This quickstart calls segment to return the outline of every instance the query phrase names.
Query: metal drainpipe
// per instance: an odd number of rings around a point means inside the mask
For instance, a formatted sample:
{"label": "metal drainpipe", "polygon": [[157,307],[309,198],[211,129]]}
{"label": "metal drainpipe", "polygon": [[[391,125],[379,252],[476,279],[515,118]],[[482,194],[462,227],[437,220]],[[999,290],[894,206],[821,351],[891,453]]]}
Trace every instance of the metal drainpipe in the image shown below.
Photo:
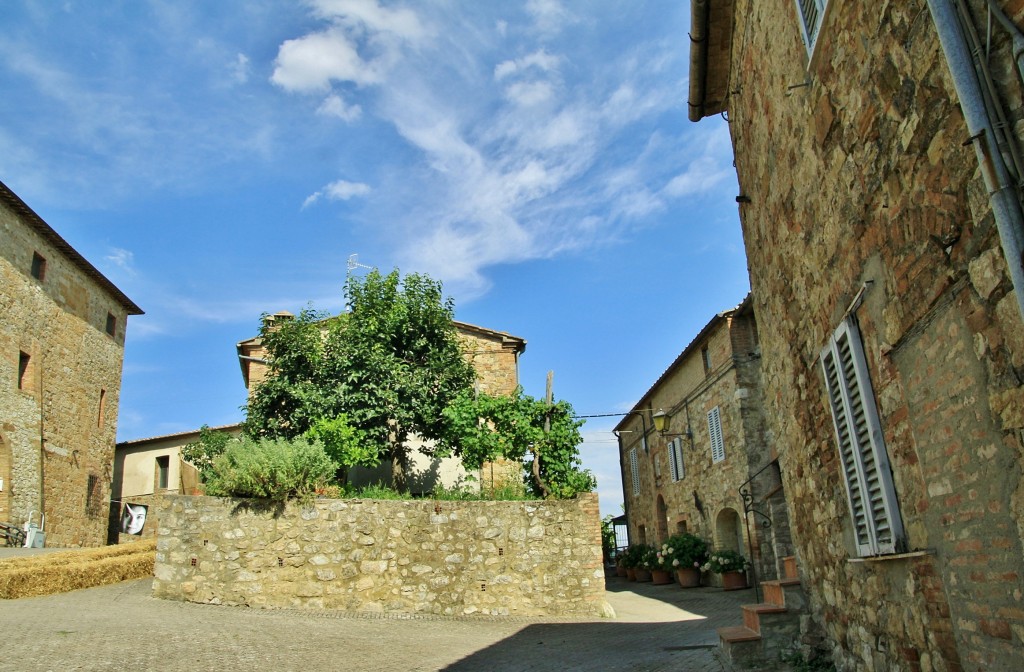
{"label": "metal drainpipe", "polygon": [[952,0],[928,0],[929,8],[976,152],[983,177],[989,193],[990,201],[1021,315],[1024,319],[1024,231],[1024,216],[1011,179],[995,141],[995,137],[976,73]]}
{"label": "metal drainpipe", "polygon": [[988,0],[988,5],[990,10],[1000,23],[1011,34],[1013,49],[1013,55],[1021,81],[1024,82],[1024,34],[1006,15],[995,0]]}

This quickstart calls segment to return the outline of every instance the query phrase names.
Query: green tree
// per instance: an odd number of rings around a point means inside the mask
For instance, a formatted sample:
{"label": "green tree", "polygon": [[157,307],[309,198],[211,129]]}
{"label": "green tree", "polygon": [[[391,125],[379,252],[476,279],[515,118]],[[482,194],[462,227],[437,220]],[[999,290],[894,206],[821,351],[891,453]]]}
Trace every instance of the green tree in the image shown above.
{"label": "green tree", "polygon": [[208,425],[203,425],[200,429],[198,439],[183,446],[181,450],[181,458],[198,469],[202,481],[206,483],[212,472],[213,461],[225,451],[226,447],[232,436],[227,432],[211,430]]}
{"label": "green tree", "polygon": [[361,431],[351,425],[344,414],[334,418],[322,418],[316,421],[304,435],[307,439],[321,443],[326,453],[338,466],[335,480],[342,486],[347,485],[348,470],[356,466],[373,467],[380,463],[380,454],[377,448],[366,441]]}
{"label": "green tree", "polygon": [[518,388],[512,396],[496,396],[466,391],[459,395],[443,413],[450,433],[449,441],[459,446],[458,452],[467,468],[478,468],[485,462],[501,457],[524,463],[524,482],[540,497],[568,498],[594,489],[596,482],[590,471],[581,469],[578,447],[583,440],[579,430],[585,421],[576,418],[571,405],[566,400],[550,404],[525,394]]}
{"label": "green tree", "polygon": [[442,412],[459,393],[471,389],[476,373],[464,357],[455,325],[453,300],[443,296],[441,283],[416,273],[401,277],[397,270],[385,275],[373,270],[363,278],[352,276],[346,284],[346,296],[352,312],[327,321],[322,314],[307,309],[294,319],[264,325],[259,332],[270,364],[267,378],[257,386],[246,408],[246,431],[254,436],[293,438],[305,434],[321,420],[345,417],[347,425],[358,431],[369,453],[392,461],[395,487],[404,491],[412,436],[434,441],[438,454],[449,454],[452,450]]}

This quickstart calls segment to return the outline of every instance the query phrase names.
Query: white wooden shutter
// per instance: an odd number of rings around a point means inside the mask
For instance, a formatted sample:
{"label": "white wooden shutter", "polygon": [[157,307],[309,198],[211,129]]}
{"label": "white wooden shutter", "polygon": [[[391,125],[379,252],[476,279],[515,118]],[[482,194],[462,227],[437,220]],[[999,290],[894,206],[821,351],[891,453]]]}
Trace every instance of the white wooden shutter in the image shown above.
{"label": "white wooden shutter", "polygon": [[682,442],[681,438],[677,437],[668,444],[669,460],[672,478],[674,482],[684,479],[685,471],[683,462],[682,447]]}
{"label": "white wooden shutter", "polygon": [[797,12],[803,38],[809,55],[813,52],[818,36],[828,0],[796,0]]}
{"label": "white wooden shutter", "polygon": [[720,414],[720,408],[717,406],[707,413],[707,419],[712,451],[712,458],[714,464],[725,459],[725,453]]}
{"label": "white wooden shutter", "polygon": [[633,490],[633,494],[637,497],[640,493],[640,478],[638,470],[638,457],[636,448],[631,449],[629,454],[631,475]]}
{"label": "white wooden shutter", "polygon": [[877,413],[859,330],[851,317],[843,321],[821,353],[821,359],[848,498],[848,502],[853,520],[858,554],[862,556],[893,553],[903,544],[904,534],[887,454]]}

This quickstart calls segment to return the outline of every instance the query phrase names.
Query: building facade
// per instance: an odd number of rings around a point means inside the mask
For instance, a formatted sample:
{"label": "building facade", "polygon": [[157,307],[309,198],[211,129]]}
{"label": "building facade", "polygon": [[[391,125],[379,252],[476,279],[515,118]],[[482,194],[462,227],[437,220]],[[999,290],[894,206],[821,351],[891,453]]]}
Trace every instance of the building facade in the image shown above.
{"label": "building facade", "polygon": [[832,658],[840,670],[1017,670],[1024,641],[1024,483],[1021,479],[1024,419],[1024,347],[1020,207],[1022,87],[1013,56],[1024,20],[1024,4],[943,0],[870,3],[806,0],[767,3],[750,0],[692,0],[690,119],[722,114],[728,120],[740,190],[737,197],[760,330],[769,431],[778,454],[800,570],[815,622],[824,630]]}
{"label": "building facade", "polygon": [[43,522],[47,546],[96,546],[105,543],[127,317],[143,312],[60,236],[5,185],[0,182],[0,304],[3,308],[0,332],[0,520],[18,525]]}
{"label": "building facade", "polygon": [[[683,351],[615,428],[619,439],[625,503],[630,542],[659,544],[676,532],[690,532],[707,540],[713,548],[739,551],[754,562],[757,579],[778,578],[778,559],[789,554],[788,520],[779,485],[777,465],[766,436],[757,325],[750,296],[737,307],[716,315]],[[665,431],[655,431],[654,414],[667,414]],[[717,579],[716,575],[707,575],[706,582]]]}

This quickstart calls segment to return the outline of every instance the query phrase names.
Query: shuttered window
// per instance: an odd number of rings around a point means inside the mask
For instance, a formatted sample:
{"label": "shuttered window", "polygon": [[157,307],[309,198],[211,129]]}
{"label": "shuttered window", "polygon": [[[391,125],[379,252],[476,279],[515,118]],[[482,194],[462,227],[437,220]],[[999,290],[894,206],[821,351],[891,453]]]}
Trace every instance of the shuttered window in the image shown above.
{"label": "shuttered window", "polygon": [[813,52],[818,36],[828,0],[796,0],[797,11],[800,23],[802,35],[809,57]]}
{"label": "shuttered window", "polygon": [[680,437],[677,437],[668,443],[668,448],[669,462],[672,481],[675,482],[683,479],[685,475],[682,450],[682,442]]}
{"label": "shuttered window", "polygon": [[858,328],[853,317],[843,321],[821,353],[821,362],[852,517],[858,554],[864,556],[894,553],[905,549],[905,538],[890,468]]}
{"label": "shuttered window", "polygon": [[638,457],[636,448],[632,448],[629,453],[631,476],[634,496],[638,496],[640,493],[640,478],[638,468]]}
{"label": "shuttered window", "polygon": [[725,458],[725,454],[720,413],[720,408],[717,406],[707,413],[708,429],[711,443],[712,463],[722,462]]}

